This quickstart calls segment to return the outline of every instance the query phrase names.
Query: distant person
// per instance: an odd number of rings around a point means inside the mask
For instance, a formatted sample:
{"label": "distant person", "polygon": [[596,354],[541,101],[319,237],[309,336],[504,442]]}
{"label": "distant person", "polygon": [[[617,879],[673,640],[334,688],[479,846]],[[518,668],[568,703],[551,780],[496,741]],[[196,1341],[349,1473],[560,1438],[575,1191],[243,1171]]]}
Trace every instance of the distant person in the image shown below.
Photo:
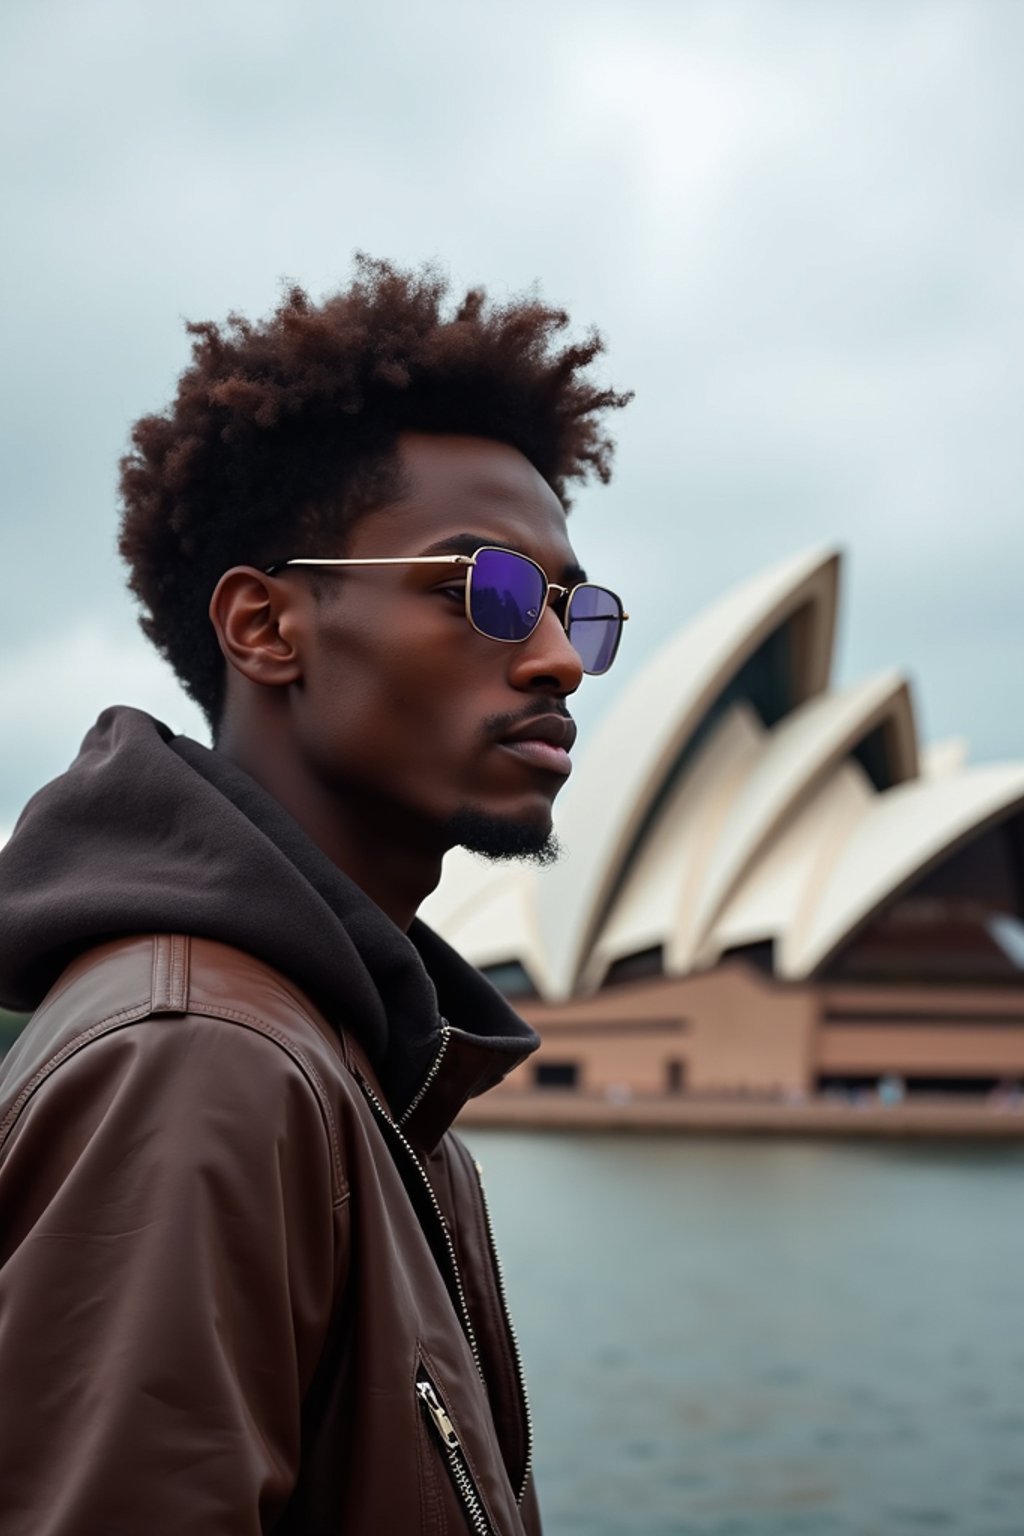
{"label": "distant person", "polygon": [[585,672],[605,672],[618,646],[623,611],[615,594],[587,583],[566,532],[566,485],[610,470],[602,413],[626,402],[587,376],[602,343],[559,344],[566,317],[532,298],[494,307],[475,291],[449,312],[444,279],[361,258],[352,286],[318,306],[294,289],[267,321],[193,325],[194,353],[168,412],[140,419],[122,467],[122,548],[146,632],[210,719],[212,751],[130,707],[104,711],[68,772],[33,797],[0,858],[0,1003],[36,1014],[0,1071],[0,1531],[3,1536],[373,1536],[538,1531],[528,1412],[476,1166],[449,1127],[466,1099],[495,1085],[535,1047],[537,1038],[483,978],[415,918],[456,844],[498,859],[552,857],[551,806],[568,773],[575,730],[566,705]]}

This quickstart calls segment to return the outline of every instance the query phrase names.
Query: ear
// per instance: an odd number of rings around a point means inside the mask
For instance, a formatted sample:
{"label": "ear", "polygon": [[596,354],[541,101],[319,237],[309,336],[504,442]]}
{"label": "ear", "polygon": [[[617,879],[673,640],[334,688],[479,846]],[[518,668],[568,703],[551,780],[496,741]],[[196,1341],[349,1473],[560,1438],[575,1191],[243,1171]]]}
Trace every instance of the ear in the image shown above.
{"label": "ear", "polygon": [[302,668],[297,639],[299,628],[294,604],[295,588],[252,567],[242,566],[230,569],[221,576],[210,602],[209,613],[222,653],[229,664],[249,680],[265,686],[283,686],[300,679]]}

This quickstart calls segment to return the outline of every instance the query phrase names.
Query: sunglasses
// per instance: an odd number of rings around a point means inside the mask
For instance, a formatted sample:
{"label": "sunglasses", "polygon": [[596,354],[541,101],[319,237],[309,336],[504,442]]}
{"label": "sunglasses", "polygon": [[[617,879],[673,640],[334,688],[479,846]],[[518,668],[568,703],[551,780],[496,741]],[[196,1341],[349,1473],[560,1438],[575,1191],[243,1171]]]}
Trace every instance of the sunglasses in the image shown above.
{"label": "sunglasses", "polygon": [[472,555],[448,555],[399,558],[339,559],[298,558],[279,562],[264,569],[272,575],[287,567],[322,567],[420,565],[453,565],[466,568],[465,614],[473,628],[484,637],[504,643],[521,644],[537,630],[550,596],[555,595],[555,609],[586,673],[599,676],[610,668],[618,649],[624,620],[628,619],[619,597],[608,589],[585,582],[570,588],[549,582],[541,566],[521,553],[484,545]]}

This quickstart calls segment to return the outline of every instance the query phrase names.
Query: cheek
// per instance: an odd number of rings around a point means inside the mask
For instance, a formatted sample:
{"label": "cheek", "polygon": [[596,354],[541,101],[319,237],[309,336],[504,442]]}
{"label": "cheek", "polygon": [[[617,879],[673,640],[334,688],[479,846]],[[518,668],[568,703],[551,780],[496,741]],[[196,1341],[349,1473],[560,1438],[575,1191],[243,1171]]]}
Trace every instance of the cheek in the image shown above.
{"label": "cheek", "polygon": [[486,709],[487,680],[493,659],[488,655],[475,657],[471,639],[450,623],[424,625],[417,634],[408,623],[382,626],[377,613],[372,624],[355,622],[355,613],[346,624],[323,625],[314,661],[308,666],[303,701],[307,730],[317,742],[315,753],[325,766],[363,768],[389,773],[409,762],[416,768],[428,760],[459,756],[477,741]]}

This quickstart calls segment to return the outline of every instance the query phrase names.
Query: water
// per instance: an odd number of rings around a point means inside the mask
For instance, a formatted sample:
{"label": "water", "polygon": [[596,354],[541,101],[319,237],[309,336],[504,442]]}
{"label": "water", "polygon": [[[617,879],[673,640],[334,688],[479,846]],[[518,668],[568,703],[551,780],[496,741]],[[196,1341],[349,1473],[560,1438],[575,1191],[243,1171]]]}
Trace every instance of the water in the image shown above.
{"label": "water", "polygon": [[537,1470],[547,1536],[943,1536],[1024,1536],[1024,1149],[575,1136],[473,1131],[466,1137],[482,1164],[531,1390],[537,1441]]}

